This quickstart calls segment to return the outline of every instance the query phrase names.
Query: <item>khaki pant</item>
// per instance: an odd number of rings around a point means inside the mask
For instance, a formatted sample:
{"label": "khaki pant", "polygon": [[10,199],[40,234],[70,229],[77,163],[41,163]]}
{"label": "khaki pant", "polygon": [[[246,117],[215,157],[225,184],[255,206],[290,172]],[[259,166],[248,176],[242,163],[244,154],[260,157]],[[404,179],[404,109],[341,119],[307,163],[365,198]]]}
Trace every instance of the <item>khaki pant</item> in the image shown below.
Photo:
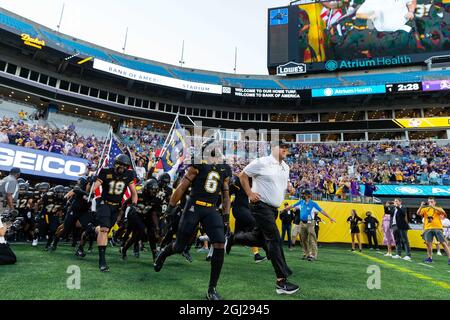
{"label": "khaki pant", "polygon": [[300,225],[300,238],[304,256],[311,256],[317,258],[317,251],[318,253],[317,244],[317,240],[313,223],[305,223],[301,222]]}
{"label": "khaki pant", "polygon": [[293,227],[291,237],[292,244],[295,245],[296,239],[298,234],[299,236],[300,232],[300,225],[293,224]]}

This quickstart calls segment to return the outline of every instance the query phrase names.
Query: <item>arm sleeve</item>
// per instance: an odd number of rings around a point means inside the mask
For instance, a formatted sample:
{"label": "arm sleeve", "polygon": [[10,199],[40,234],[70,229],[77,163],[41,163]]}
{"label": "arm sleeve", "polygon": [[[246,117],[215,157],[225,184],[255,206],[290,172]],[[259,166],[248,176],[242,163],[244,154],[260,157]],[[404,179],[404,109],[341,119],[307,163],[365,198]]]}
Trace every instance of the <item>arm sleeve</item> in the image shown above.
{"label": "arm sleeve", "polygon": [[294,204],[291,206],[294,208],[298,207],[301,203],[303,201],[301,200],[298,201]]}
{"label": "arm sleeve", "polygon": [[324,211],[315,201],[314,203],[314,207],[317,211],[321,212]]}
{"label": "arm sleeve", "polygon": [[243,171],[247,176],[252,177],[258,176],[262,172],[263,166],[260,160],[261,159],[255,159],[245,167]]}
{"label": "arm sleeve", "polygon": [[6,193],[9,193],[14,194],[17,186],[17,182],[15,181],[8,181],[5,185],[5,189]]}

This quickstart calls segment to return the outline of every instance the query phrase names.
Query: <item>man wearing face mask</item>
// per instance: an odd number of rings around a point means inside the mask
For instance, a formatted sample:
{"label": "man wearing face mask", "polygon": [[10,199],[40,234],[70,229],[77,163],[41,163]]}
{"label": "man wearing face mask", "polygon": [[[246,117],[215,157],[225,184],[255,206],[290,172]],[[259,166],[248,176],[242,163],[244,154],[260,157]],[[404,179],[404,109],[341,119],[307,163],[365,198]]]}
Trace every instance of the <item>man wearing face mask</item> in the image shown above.
{"label": "man wearing face mask", "polygon": [[97,234],[97,240],[99,251],[99,267],[101,272],[109,271],[109,267],[106,263],[105,253],[108,240],[108,232],[113,227],[116,222],[119,210],[125,192],[128,186],[131,193],[131,210],[136,210],[138,199],[137,192],[135,186],[135,172],[129,169],[132,165],[129,157],[122,154],[115,157],[113,168],[105,168],[101,170],[92,190],[95,190],[101,186],[102,190],[101,197],[96,199],[97,225],[95,230]]}

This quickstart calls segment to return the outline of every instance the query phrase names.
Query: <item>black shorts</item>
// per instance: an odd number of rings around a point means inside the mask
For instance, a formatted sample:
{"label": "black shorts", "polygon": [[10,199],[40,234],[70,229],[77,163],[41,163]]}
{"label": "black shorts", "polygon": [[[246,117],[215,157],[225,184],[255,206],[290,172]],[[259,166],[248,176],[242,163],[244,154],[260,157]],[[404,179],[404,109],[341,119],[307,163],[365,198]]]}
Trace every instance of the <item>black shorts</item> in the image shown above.
{"label": "black shorts", "polygon": [[141,214],[135,213],[128,218],[128,229],[131,231],[136,231],[145,232],[145,226],[143,217]]}
{"label": "black shorts", "polygon": [[245,232],[253,230],[256,226],[256,222],[254,217],[249,207],[245,206],[233,206],[232,211],[232,213],[235,218],[235,228],[234,232],[237,233],[241,231]]}
{"label": "black shorts", "polygon": [[195,205],[184,211],[181,218],[176,236],[176,241],[175,250],[181,252],[189,242],[200,221],[208,236],[211,243],[225,243],[224,223],[221,215],[217,211],[216,207],[206,207]]}
{"label": "black shorts", "polygon": [[97,204],[96,221],[96,225],[105,228],[111,229],[114,225],[116,223],[119,210],[119,206],[104,204],[99,204],[98,206]]}

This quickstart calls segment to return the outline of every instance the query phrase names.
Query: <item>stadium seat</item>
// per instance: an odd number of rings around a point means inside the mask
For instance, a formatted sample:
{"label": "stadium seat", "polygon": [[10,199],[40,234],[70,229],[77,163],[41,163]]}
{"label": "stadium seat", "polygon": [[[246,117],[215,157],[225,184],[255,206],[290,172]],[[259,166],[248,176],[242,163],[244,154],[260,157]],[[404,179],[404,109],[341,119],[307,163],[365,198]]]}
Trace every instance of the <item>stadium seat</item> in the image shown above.
{"label": "stadium seat", "polygon": [[38,32],[31,24],[24,22],[6,14],[5,12],[0,12],[0,25],[6,26],[8,30],[9,29],[14,29],[12,30],[17,31],[20,33],[26,33],[33,37],[35,37],[40,36]]}
{"label": "stadium seat", "polygon": [[169,70],[174,74],[180,79],[182,80],[198,82],[205,83],[217,84],[221,84],[222,81],[220,77],[208,74],[201,74],[203,73],[184,71],[173,68]]}
{"label": "stadium seat", "polygon": [[89,56],[93,56],[94,58],[98,58],[106,61],[110,61],[112,60],[110,56],[104,52],[96,48],[86,45],[67,39],[61,37],[46,31],[41,30],[42,34],[49,40],[62,47],[68,51],[71,54],[78,52],[84,55]]}

